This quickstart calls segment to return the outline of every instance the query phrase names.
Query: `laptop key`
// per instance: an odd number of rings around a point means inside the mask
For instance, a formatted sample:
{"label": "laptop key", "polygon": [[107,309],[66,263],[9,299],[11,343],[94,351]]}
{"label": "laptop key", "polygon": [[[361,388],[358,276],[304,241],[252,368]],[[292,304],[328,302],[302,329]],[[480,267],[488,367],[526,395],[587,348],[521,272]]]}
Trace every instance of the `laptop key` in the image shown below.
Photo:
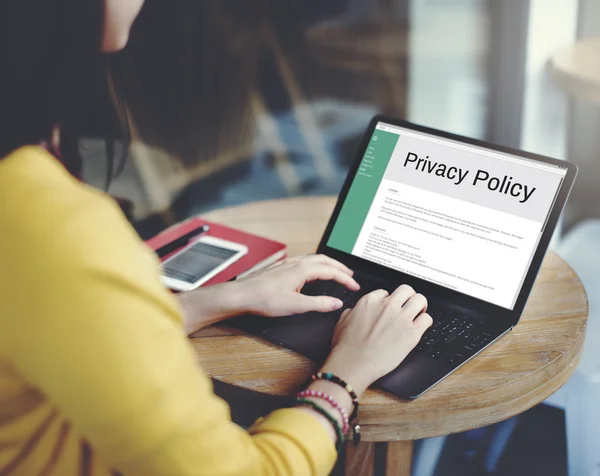
{"label": "laptop key", "polygon": [[436,359],[443,359],[446,355],[446,353],[441,350],[437,349],[434,348],[426,354],[429,357]]}
{"label": "laptop key", "polygon": [[447,334],[442,336],[441,336],[438,342],[442,343],[446,343],[455,338],[453,334]]}
{"label": "laptop key", "polygon": [[455,339],[451,339],[447,344],[458,350],[464,350],[468,352],[473,352],[478,350],[484,346],[465,339],[461,337]]}
{"label": "laptop key", "polygon": [[[449,308],[444,307],[437,303],[433,303],[429,311],[433,318],[433,326],[425,332],[421,340],[415,349],[415,352],[423,355],[427,355],[438,360],[443,360],[449,355],[459,354],[458,360],[466,358],[464,355],[473,355],[476,351],[484,346],[482,339],[476,340],[480,334],[477,330],[480,324],[479,321],[473,319]],[[454,357],[450,361],[455,362]]]}
{"label": "laptop key", "polygon": [[446,363],[454,366],[459,365],[464,362],[467,358],[464,354],[456,353],[452,354],[447,354],[440,360],[444,363]]}
{"label": "laptop key", "polygon": [[336,282],[332,281],[314,281],[316,282],[309,283],[303,288],[302,293],[308,295],[314,296],[321,295],[335,297],[343,301],[345,307],[353,307],[363,294],[362,292],[355,292]]}
{"label": "laptop key", "polygon": [[483,347],[490,343],[493,339],[492,336],[486,335],[480,335],[474,340],[474,344]]}
{"label": "laptop key", "polygon": [[418,353],[425,353],[429,350],[429,346],[420,343],[420,344],[417,345],[414,350]]}
{"label": "laptop key", "polygon": [[458,358],[454,355],[446,355],[442,360],[442,362],[452,365],[456,365],[459,363]]}

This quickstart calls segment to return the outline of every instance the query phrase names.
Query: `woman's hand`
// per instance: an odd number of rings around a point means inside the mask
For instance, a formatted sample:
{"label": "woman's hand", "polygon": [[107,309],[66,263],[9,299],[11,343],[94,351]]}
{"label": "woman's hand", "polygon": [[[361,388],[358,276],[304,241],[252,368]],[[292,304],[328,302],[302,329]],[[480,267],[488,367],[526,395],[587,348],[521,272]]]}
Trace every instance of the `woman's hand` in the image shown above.
{"label": "woman's hand", "polygon": [[361,288],[353,278],[353,272],[343,264],[333,259],[323,255],[311,255],[288,259],[236,282],[235,283],[242,296],[247,311],[256,314],[269,317],[277,317],[314,311],[321,312],[328,312],[340,309],[344,303],[336,298],[328,296],[307,296],[299,293],[307,282],[319,280],[334,280],[353,291],[357,291]]}
{"label": "woman's hand", "polygon": [[316,280],[334,280],[355,291],[361,288],[352,277],[353,272],[343,264],[323,255],[312,255],[288,259],[240,280],[199,289],[178,295],[179,302],[183,308],[186,333],[191,334],[203,328],[237,315],[251,313],[269,317],[276,317],[313,311],[326,312],[339,309],[344,305],[340,300],[327,296],[307,296],[300,294],[302,287],[308,282]]}
{"label": "woman's hand", "polygon": [[426,313],[427,301],[425,297],[417,293],[409,286],[403,285],[390,295],[385,290],[377,290],[363,297],[352,310],[346,310],[342,315],[334,333],[333,349],[322,371],[330,372],[345,380],[353,386],[358,395],[362,394],[371,384],[396,368],[416,346],[424,333],[432,324],[432,318]]}

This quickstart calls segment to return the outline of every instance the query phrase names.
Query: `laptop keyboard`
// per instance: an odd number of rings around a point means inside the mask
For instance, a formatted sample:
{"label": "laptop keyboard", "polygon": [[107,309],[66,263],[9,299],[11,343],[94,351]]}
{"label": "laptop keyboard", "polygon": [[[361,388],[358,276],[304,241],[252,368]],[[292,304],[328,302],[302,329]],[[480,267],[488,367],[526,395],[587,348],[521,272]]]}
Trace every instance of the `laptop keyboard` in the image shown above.
{"label": "laptop keyboard", "polygon": [[[466,315],[440,301],[429,300],[428,312],[433,317],[433,326],[427,330],[413,352],[453,365],[459,365],[471,357],[494,340],[497,336],[485,331],[482,320]],[[362,296],[377,288],[360,281],[361,291],[355,292],[334,281],[319,281],[305,286],[303,293],[311,295],[326,295],[338,298],[344,302],[344,308],[353,308]]]}

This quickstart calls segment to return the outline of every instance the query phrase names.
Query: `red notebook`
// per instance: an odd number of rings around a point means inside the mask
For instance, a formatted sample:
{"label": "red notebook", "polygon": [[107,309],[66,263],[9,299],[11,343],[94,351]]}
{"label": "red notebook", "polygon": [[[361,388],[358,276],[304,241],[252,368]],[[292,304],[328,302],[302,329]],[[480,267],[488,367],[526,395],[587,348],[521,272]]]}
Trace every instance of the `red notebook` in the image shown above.
{"label": "red notebook", "polygon": [[[242,277],[275,263],[286,257],[286,246],[282,243],[198,218],[193,218],[174,228],[168,230],[146,241],[147,245],[156,250],[205,224],[209,225],[210,229],[205,236],[212,236],[248,246],[248,253],[202,286],[207,286],[225,282],[237,277]],[[172,255],[164,256],[163,261]]]}

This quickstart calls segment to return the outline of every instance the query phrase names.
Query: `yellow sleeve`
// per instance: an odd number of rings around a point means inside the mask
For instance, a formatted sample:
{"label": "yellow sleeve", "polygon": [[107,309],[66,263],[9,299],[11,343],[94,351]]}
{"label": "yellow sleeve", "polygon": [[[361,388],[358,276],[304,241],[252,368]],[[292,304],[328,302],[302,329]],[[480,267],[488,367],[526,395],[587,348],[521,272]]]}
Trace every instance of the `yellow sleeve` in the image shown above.
{"label": "yellow sleeve", "polygon": [[200,370],[179,321],[180,314],[175,301],[159,283],[156,260],[142,245],[112,202],[78,185],[72,185],[72,198],[59,197],[51,204],[42,208],[49,217],[33,216],[28,224],[11,223],[13,234],[9,243],[7,274],[11,276],[13,293],[4,295],[12,321],[0,339],[15,367],[31,384],[39,388],[71,420],[76,431],[90,443],[104,463],[129,475],[327,475],[335,462],[334,446],[321,423],[308,414],[292,409],[280,410],[260,422],[248,433],[232,423],[227,405],[213,394],[210,381]]}

